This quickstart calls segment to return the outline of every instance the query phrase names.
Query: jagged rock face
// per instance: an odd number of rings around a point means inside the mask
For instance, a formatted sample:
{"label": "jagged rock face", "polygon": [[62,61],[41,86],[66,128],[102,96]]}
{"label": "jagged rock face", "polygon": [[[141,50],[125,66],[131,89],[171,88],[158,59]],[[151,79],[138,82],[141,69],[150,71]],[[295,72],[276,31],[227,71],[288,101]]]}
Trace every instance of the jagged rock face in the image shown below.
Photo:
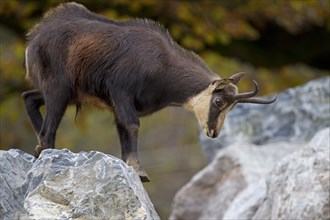
{"label": "jagged rock face", "polygon": [[[39,158],[35,160],[29,155],[17,150],[11,150],[7,152],[1,150],[0,157],[0,161],[9,161],[1,167],[1,178],[11,179],[15,183],[16,173],[22,173],[16,180],[16,185],[9,184],[9,187],[0,191],[5,196],[0,198],[1,203],[0,216],[4,216],[5,219],[19,218],[42,219],[117,219],[160,219],[144,189],[138,176],[133,169],[120,160],[111,156],[98,152],[82,152],[78,154],[73,153],[67,150],[44,150]],[[14,207],[7,207],[15,200],[11,200],[13,196],[7,196],[17,189],[18,189],[20,197],[16,198],[18,208]],[[29,162],[25,169],[16,166],[16,164],[28,163],[24,161]],[[18,153],[19,157],[12,157]]]}
{"label": "jagged rock face", "polygon": [[280,142],[260,146],[238,143],[221,150],[210,164],[204,169],[194,176],[192,180],[181,189],[174,198],[173,209],[170,219],[268,219],[330,219],[330,201],[330,163],[329,159],[330,139],[330,127],[319,132],[309,143],[299,144]]}
{"label": "jagged rock face", "polygon": [[[229,207],[231,203],[238,195],[242,191],[251,184],[256,182],[272,169],[273,165],[283,157],[300,147],[298,146],[285,143],[273,145],[271,144],[261,147],[250,144],[237,143],[220,151],[211,163],[205,168],[194,176],[192,180],[186,185],[176,194],[173,205],[173,211],[171,215],[171,219],[208,219],[221,218]],[[253,200],[253,197],[248,198]]]}
{"label": "jagged rock face", "polygon": [[215,155],[217,151],[222,148],[238,141],[248,143],[259,145],[281,141],[287,141],[293,143],[303,143],[311,139],[316,131],[330,126],[330,122],[329,118],[330,112],[330,76],[312,81],[303,86],[289,89],[279,94],[276,102],[269,105],[243,104],[239,104],[228,114],[219,138],[215,139],[208,138],[201,134],[200,139],[201,145],[205,154],[210,162]]}
{"label": "jagged rock face", "polygon": [[19,150],[12,150],[8,151],[0,151],[0,219],[17,219],[20,213],[24,212],[23,203],[26,190],[22,186],[22,184],[25,180],[27,176],[28,171],[32,168],[35,158],[31,155],[25,153]]}
{"label": "jagged rock face", "polygon": [[313,139],[305,149],[296,152],[283,159],[276,166],[267,180],[267,192],[264,200],[261,204],[251,219],[308,219],[312,220],[325,219],[330,219],[330,129],[326,129],[319,132]]}

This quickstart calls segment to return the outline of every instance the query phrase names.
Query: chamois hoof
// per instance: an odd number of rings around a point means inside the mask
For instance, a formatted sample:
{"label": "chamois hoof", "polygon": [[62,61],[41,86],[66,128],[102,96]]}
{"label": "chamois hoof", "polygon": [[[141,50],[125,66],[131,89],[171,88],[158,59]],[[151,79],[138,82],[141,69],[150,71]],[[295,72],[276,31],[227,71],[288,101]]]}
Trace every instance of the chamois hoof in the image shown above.
{"label": "chamois hoof", "polygon": [[144,169],[140,167],[133,167],[135,171],[136,171],[140,178],[142,182],[150,182],[150,179]]}
{"label": "chamois hoof", "polygon": [[141,182],[150,182],[150,180],[148,176],[140,176]]}
{"label": "chamois hoof", "polygon": [[150,182],[150,179],[146,173],[144,174],[146,175],[139,175],[139,176],[141,180],[141,182]]}
{"label": "chamois hoof", "polygon": [[35,148],[34,152],[34,156],[37,158],[38,158],[43,149],[43,147],[39,145],[38,144]]}
{"label": "chamois hoof", "polygon": [[137,163],[128,162],[127,164],[132,167],[139,176],[142,182],[150,182],[150,179],[145,171],[140,165],[137,161]]}

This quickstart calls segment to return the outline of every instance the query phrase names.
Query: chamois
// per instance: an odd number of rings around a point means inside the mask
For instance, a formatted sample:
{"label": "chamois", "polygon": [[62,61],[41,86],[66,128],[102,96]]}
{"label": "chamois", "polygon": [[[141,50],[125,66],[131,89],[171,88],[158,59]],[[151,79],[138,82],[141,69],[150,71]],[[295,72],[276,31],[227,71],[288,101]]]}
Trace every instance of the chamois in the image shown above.
{"label": "chamois", "polygon": [[[107,109],[113,112],[121,144],[122,160],[135,169],[143,182],[150,180],[138,161],[137,145],[138,131],[140,126],[139,117],[146,116],[167,106],[181,106],[195,113],[201,128],[207,136],[214,138],[218,136],[227,113],[236,103],[243,102],[266,104],[274,102],[276,97],[270,100],[252,97],[258,93],[258,84],[253,80],[255,88],[253,92],[239,93],[235,84],[243,77],[244,73],[239,73],[222,80],[218,75],[211,71],[207,66],[196,54],[181,47],[172,39],[166,29],[154,21],[143,19],[133,19],[126,21],[115,21],[96,14],[77,3],[66,3],[55,8],[46,13],[42,19],[27,35],[27,44],[25,52],[25,62],[26,76],[37,89],[25,92],[22,94],[30,120],[38,138],[38,144],[34,151],[37,158],[43,149],[55,147],[55,141],[56,131],[68,105],[76,105],[78,110],[81,105],[90,103]],[[43,104],[47,108],[44,120],[39,109]]]}

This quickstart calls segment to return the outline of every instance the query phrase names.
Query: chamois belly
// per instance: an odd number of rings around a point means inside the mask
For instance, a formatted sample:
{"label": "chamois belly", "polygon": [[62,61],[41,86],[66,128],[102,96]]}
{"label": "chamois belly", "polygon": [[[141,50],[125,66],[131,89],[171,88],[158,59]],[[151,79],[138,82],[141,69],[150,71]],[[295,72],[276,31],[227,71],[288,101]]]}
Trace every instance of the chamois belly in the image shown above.
{"label": "chamois belly", "polygon": [[75,99],[74,103],[77,104],[86,105],[90,105],[101,109],[105,109],[111,111],[111,112],[113,111],[113,107],[109,104],[107,103],[103,100],[95,96],[88,95],[84,94],[79,94],[78,98],[76,99]]}

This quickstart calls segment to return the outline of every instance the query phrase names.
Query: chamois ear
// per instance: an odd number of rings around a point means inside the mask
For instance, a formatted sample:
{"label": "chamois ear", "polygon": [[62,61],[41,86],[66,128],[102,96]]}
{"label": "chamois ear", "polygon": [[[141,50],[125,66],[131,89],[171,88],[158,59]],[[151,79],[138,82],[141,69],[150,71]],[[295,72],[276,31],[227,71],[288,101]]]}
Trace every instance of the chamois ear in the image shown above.
{"label": "chamois ear", "polygon": [[223,89],[229,84],[233,82],[233,79],[229,78],[224,78],[226,79],[222,79],[214,81],[211,85],[212,87],[212,91],[218,91]]}
{"label": "chamois ear", "polygon": [[237,73],[231,76],[230,79],[232,79],[232,83],[235,84],[237,84],[240,80],[245,74],[245,72],[239,72],[241,73]]}

